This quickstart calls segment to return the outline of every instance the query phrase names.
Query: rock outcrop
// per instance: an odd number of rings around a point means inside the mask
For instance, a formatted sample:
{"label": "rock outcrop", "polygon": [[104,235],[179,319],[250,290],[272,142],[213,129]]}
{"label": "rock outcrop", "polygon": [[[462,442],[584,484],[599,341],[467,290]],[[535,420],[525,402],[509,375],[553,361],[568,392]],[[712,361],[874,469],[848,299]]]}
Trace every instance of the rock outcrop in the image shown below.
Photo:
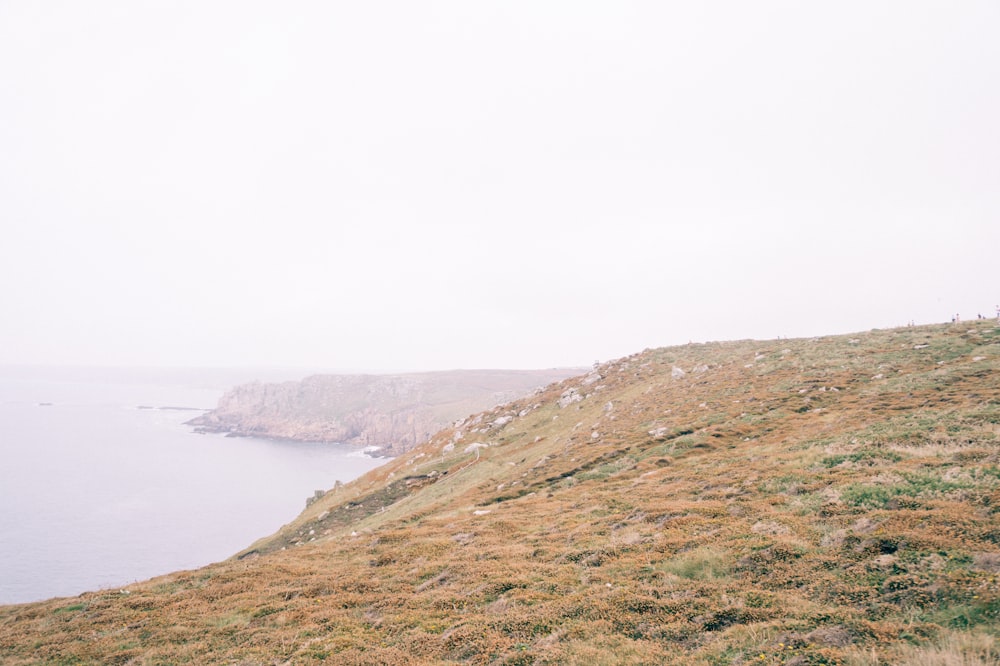
{"label": "rock outcrop", "polygon": [[438,372],[395,375],[315,375],[299,381],[276,383],[250,383],[235,387],[220,399],[217,408],[188,422],[200,431],[303,441],[337,442],[364,447],[377,447],[388,454],[398,454],[423,442],[431,435],[457,419],[521,397],[542,386],[580,373],[580,369],[555,369],[551,370],[491,370]]}

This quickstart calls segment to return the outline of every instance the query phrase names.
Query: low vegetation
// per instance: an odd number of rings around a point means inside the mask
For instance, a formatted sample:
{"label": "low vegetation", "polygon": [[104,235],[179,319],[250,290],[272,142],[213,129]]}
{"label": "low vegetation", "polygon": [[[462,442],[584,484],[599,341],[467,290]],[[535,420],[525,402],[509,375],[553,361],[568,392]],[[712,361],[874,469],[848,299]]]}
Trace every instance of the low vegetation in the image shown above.
{"label": "low vegetation", "polygon": [[226,562],[117,589],[0,609],[0,660],[5,664],[52,663],[402,664],[437,663],[504,664],[962,664],[1000,664],[1000,521],[1000,332],[991,321],[811,339],[717,343],[650,350],[595,367],[590,374],[551,385],[537,394],[460,422],[386,465],[316,501],[290,525]]}

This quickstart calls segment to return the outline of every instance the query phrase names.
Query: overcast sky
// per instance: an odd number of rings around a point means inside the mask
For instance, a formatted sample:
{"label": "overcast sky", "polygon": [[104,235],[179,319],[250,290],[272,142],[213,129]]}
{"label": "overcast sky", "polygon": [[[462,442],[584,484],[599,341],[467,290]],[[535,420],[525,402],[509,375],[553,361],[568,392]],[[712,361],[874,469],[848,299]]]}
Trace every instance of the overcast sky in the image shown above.
{"label": "overcast sky", "polygon": [[998,2],[654,2],[110,0],[0,0],[0,363],[198,366],[278,366],[378,370],[579,365],[688,341],[805,336],[990,315],[1000,300],[1000,10]]}

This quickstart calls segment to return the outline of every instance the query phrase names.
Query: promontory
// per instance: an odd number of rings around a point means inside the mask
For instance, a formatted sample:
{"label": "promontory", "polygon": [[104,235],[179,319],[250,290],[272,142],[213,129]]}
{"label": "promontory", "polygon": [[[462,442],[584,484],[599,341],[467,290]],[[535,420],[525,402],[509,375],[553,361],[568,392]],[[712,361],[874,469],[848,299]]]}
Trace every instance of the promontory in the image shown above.
{"label": "promontory", "polygon": [[545,385],[581,373],[581,368],[538,370],[468,370],[386,375],[363,374],[310,376],[300,381],[269,383],[254,382],[238,386],[223,395],[215,409],[188,422],[200,431],[301,441],[336,442],[363,447],[378,447],[383,453],[396,454],[412,448],[457,419],[520,398]]}

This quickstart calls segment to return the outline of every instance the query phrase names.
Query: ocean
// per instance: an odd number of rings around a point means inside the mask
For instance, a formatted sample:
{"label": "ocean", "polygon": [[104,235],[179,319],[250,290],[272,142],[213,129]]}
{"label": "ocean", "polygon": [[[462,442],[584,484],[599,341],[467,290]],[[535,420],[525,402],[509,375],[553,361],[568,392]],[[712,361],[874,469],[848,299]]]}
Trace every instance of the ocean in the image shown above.
{"label": "ocean", "polygon": [[295,518],[316,489],[329,489],[338,481],[347,482],[386,462],[337,444],[295,443],[197,433],[183,423],[214,405],[227,387],[255,377],[252,373],[182,371],[66,370],[46,368],[0,368],[0,604],[25,602],[107,588],[122,588],[136,581],[225,559]]}

